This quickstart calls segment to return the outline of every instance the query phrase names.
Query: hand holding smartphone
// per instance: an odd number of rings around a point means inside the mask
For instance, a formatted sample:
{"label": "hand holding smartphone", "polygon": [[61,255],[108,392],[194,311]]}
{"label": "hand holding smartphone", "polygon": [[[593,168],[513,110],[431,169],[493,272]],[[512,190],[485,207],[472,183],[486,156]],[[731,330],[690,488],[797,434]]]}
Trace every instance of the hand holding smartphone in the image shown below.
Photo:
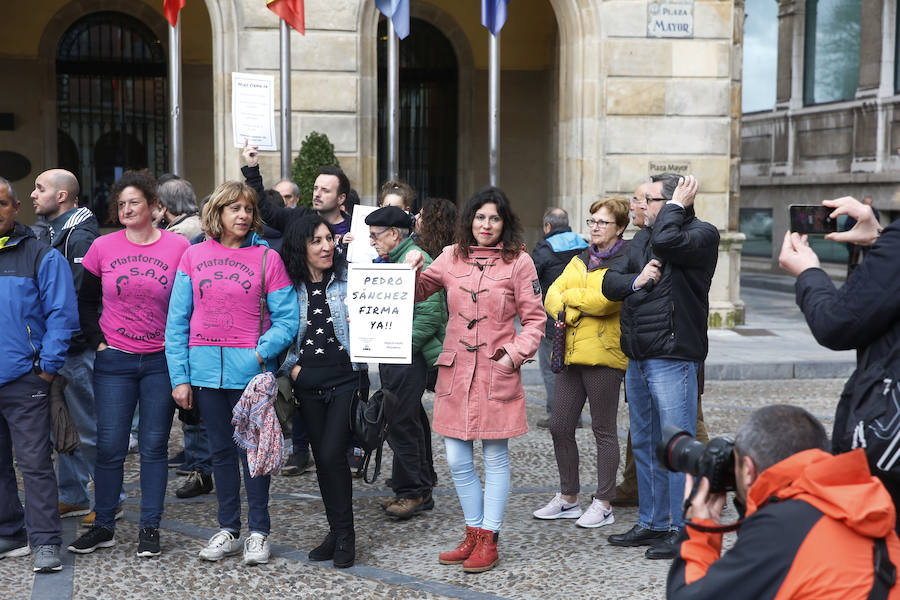
{"label": "hand holding smartphone", "polygon": [[790,231],[802,234],[825,234],[837,232],[837,219],[829,217],[833,209],[822,205],[790,205],[789,209]]}

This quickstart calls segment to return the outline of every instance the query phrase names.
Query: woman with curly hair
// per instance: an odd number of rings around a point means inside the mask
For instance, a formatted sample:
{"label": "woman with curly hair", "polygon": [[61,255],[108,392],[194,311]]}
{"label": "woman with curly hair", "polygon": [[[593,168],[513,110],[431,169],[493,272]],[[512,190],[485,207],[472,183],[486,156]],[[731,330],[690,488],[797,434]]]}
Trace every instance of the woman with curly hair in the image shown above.
{"label": "woman with curly hair", "polygon": [[429,256],[437,257],[447,245],[451,245],[454,241],[454,233],[457,223],[458,212],[455,204],[444,198],[428,198],[425,202],[415,221],[415,232],[417,243]]}
{"label": "woman with curly hair", "polygon": [[[435,394],[433,429],[445,437],[447,460],[466,521],[465,539],[456,549],[440,554],[440,564],[461,564],[466,572],[490,571],[498,562],[497,542],[510,484],[508,439],[528,432],[520,366],[535,353],[544,334],[545,318],[541,301],[541,291],[534,264],[525,250],[521,225],[503,191],[495,187],[484,187],[469,200],[457,227],[456,244],[445,248],[427,270],[417,272],[415,301],[420,301],[441,290],[446,290],[450,316],[442,351],[436,362],[439,370]],[[484,489],[475,468],[473,455],[475,439],[482,440],[485,474]],[[421,253],[410,252],[405,260],[418,270],[425,261]],[[523,328],[517,334],[515,322],[517,315]]]}

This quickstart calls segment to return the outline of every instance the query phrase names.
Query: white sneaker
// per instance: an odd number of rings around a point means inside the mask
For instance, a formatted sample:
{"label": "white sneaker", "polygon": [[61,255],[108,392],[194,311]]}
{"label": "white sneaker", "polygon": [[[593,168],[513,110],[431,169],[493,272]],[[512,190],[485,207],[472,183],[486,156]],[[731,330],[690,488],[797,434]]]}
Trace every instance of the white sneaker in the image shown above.
{"label": "white sneaker", "polygon": [[211,537],[206,547],[202,549],[199,553],[200,558],[211,561],[217,561],[226,556],[237,554],[241,549],[241,542],[239,537],[236,539],[232,533],[226,530],[222,530]]}
{"label": "white sneaker", "polygon": [[570,504],[563,500],[560,493],[557,493],[553,499],[544,507],[532,513],[534,517],[540,519],[579,518],[583,513],[578,503]]}
{"label": "white sneaker", "polygon": [[589,507],[580,518],[576,521],[576,525],[585,528],[594,528],[615,523],[613,512],[611,507],[607,508],[603,505],[601,501],[594,499]]}
{"label": "white sneaker", "polygon": [[267,563],[270,556],[270,546],[266,536],[259,533],[251,533],[244,543],[243,563],[247,565],[254,565]]}

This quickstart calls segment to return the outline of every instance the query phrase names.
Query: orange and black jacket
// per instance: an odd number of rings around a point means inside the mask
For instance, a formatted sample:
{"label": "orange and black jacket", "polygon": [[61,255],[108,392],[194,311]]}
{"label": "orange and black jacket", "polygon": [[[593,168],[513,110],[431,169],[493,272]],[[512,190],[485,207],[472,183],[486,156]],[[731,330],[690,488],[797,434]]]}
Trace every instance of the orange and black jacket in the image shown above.
{"label": "orange and black jacket", "polygon": [[[891,498],[881,482],[870,474],[862,449],[836,456],[817,450],[808,450],[794,455],[765,470],[749,489],[746,515],[735,545],[721,557],[722,534],[701,532],[688,526],[680,551],[670,570],[667,585],[667,598],[681,600],[718,599],[738,600],[787,599],[815,599],[866,600],[872,588],[874,579],[874,539],[885,538],[891,562],[900,568],[900,542],[894,530],[896,515]],[[890,590],[889,599],[900,599],[900,584]],[[713,522],[701,519],[698,524],[712,526]]]}

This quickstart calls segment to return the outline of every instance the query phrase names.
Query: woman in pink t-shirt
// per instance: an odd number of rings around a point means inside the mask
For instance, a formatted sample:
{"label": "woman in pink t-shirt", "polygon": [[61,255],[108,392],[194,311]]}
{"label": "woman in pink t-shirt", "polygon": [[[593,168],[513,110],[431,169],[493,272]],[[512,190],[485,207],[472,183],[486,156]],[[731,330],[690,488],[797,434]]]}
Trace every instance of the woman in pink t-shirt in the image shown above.
{"label": "woman in pink t-shirt", "polygon": [[95,525],[67,548],[81,554],[114,545],[115,518],[123,479],[123,467],[128,448],[132,419],[137,405],[139,412],[139,446],[141,465],[141,511],[137,556],[148,557],[160,554],[158,527],[163,510],[167,479],[167,447],[175,406],[170,394],[164,335],[168,306],[178,264],[189,243],[183,236],[157,229],[152,222],[152,211],[157,206],[156,183],[151,176],[141,173],[126,173],[112,188],[109,199],[124,229],[96,239],[83,259],[84,279],[79,295],[79,310],[82,329],[96,353],[93,378],[97,426],[95,478]]}
{"label": "woman in pink t-shirt", "polygon": [[[196,401],[207,429],[218,503],[219,530],[198,555],[205,560],[216,561],[241,551],[241,469],[243,473],[248,507],[247,523],[250,534],[243,545],[244,564],[266,563],[269,559],[270,518],[268,508],[270,475],[251,477],[246,452],[238,449],[233,440],[232,410],[250,380],[262,370],[275,371],[277,355],[289,345],[298,329],[299,311],[294,289],[278,253],[269,249],[258,235],[262,228],[255,190],[237,181],[220,184],[203,208],[201,222],[210,239],[190,247],[183,255],[177,270],[166,326],[166,350],[173,396],[181,408],[190,409]],[[265,303],[264,315],[260,315],[261,300]]]}

